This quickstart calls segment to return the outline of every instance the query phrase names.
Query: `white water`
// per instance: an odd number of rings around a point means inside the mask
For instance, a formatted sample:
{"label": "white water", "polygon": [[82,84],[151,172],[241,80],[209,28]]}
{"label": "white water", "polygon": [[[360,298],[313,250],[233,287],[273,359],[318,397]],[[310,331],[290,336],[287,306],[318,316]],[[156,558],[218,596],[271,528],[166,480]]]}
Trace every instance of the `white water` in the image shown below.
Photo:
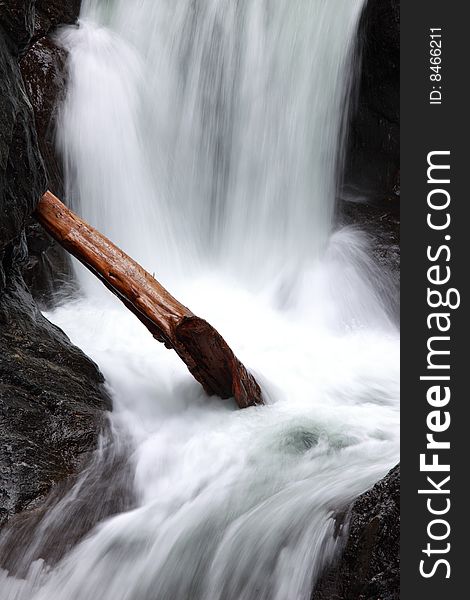
{"label": "white water", "polygon": [[112,416],[115,443],[130,437],[136,508],[104,521],[53,569],[36,560],[23,580],[0,572],[1,600],[309,600],[314,578],[335,552],[334,516],[396,463],[398,456],[398,332],[389,317],[387,277],[372,261],[366,237],[349,228],[332,234],[336,166],[344,97],[348,84],[348,59],[363,0],[143,0],[85,1],[80,29],[64,32],[62,41],[71,51],[71,82],[60,131],[69,177],[68,195],[80,213],[153,272],[180,300],[219,329],[241,360],[256,373],[268,405],[239,411],[232,402],[206,397],[175,354],[158,345],[137,320],[79,269],[84,296],[63,305],[48,316],[99,364],[113,392],[115,410]]}

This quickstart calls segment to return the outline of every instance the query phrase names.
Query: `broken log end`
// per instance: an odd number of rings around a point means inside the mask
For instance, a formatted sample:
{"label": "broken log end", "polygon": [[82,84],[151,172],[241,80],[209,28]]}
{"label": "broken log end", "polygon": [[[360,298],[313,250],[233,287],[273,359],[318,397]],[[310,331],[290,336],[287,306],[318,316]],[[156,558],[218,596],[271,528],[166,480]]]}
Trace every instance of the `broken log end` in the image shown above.
{"label": "broken log end", "polygon": [[261,389],[255,379],[235,355],[224,339],[210,324],[196,316],[191,316],[182,320],[175,331],[177,343],[174,347],[176,351],[186,363],[191,373],[201,384],[209,395],[217,395],[222,398],[234,398],[240,408],[245,408],[249,406],[263,404]]}

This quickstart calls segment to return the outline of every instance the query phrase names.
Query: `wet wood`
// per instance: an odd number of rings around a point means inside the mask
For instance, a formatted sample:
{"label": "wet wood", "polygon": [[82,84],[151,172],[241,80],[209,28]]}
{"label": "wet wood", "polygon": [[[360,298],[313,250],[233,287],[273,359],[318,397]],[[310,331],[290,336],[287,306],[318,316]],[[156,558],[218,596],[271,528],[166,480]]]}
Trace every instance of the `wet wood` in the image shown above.
{"label": "wet wood", "polygon": [[216,395],[222,398],[234,397],[240,408],[263,403],[261,391],[255,379],[238,359],[223,338],[209,323],[193,314],[190,310],[173,297],[157,280],[107,238],[76,215],[50,192],[46,192],[40,201],[34,216],[56,240],[101,280],[140,320],[149,330],[156,339],[175,351],[187,366],[191,373],[209,395]]}

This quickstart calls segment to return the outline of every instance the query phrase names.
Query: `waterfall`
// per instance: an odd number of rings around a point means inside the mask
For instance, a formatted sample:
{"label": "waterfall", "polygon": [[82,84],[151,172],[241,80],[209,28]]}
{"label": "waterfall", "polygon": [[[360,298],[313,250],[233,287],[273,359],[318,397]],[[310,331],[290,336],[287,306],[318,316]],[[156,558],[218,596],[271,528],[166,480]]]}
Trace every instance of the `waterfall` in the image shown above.
{"label": "waterfall", "polygon": [[[335,232],[334,213],[344,102],[351,81],[352,51],[363,0],[84,0],[79,27],[63,31],[60,39],[69,52],[70,84],[58,132],[67,172],[67,198],[79,213],[141,263],[191,309],[214,324],[260,381],[268,404],[239,411],[231,402],[207,397],[174,354],[159,346],[145,329],[76,265],[83,293],[47,315],[100,365],[114,398],[112,445],[126,440],[135,502],[132,509],[104,520],[57,564],[47,566],[47,555],[21,566],[28,572],[20,576],[0,571],[0,583],[6,600],[310,600],[313,582],[339,549],[334,525],[338,514],[398,461],[398,331],[388,315],[386,274],[371,258],[367,238],[350,227]],[[60,506],[52,517],[61,520]]]}
{"label": "waterfall", "polygon": [[86,1],[80,31],[71,30],[63,39],[70,52],[71,87],[59,136],[72,175],[69,195],[86,218],[156,273],[169,276],[186,265],[189,272],[211,262],[261,284],[286,267],[291,273],[323,251],[331,230],[335,193],[335,169],[344,90],[348,83],[351,46],[363,0],[259,0],[160,0],[99,2]]}

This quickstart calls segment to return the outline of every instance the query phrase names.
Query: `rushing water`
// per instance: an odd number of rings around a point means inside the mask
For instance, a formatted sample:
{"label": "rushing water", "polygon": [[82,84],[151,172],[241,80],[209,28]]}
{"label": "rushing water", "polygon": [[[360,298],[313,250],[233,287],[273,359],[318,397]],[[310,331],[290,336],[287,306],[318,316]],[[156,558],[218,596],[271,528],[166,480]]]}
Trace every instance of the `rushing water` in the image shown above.
{"label": "rushing water", "polygon": [[[352,69],[351,49],[363,0],[85,0],[79,29],[65,30],[61,40],[70,52],[70,84],[59,133],[67,169],[68,197],[80,214],[135,257],[185,304],[215,325],[262,384],[267,406],[238,410],[232,402],[207,397],[175,354],[166,350],[86,272],[77,267],[83,294],[47,315],[100,365],[114,396],[111,448],[127,447],[133,508],[99,523],[89,535],[53,567],[27,553],[28,574],[14,576],[0,571],[1,600],[309,600],[313,580],[336,551],[335,516],[398,460],[398,332],[391,318],[387,275],[371,260],[367,237],[350,228],[332,232],[342,117]],[[49,514],[49,522],[60,521],[79,492],[75,491]]]}

